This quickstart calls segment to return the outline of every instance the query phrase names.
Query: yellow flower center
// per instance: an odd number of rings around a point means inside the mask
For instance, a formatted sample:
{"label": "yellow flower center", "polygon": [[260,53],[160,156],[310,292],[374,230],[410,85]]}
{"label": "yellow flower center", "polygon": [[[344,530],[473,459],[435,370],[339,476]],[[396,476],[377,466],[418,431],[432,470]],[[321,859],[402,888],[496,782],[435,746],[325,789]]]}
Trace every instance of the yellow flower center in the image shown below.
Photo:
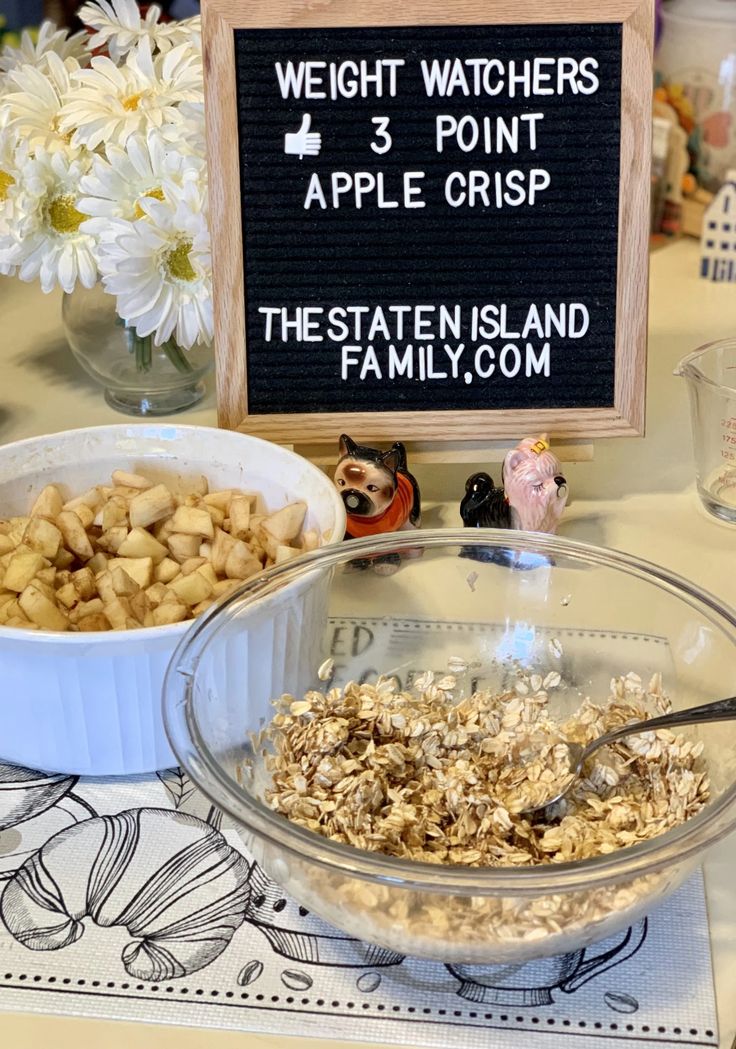
{"label": "yellow flower center", "polygon": [[60,120],[58,114],[51,119],[50,126],[51,130],[56,134],[64,141],[68,144],[71,144],[71,140],[73,136],[73,129],[63,134],[60,129]]}
{"label": "yellow flower center", "polygon": [[142,92],[130,95],[122,100],[122,106],[127,111],[134,111],[138,109],[141,100],[143,96]]}
{"label": "yellow flower center", "polygon": [[[141,200],[145,197],[152,198],[160,201],[164,201],[165,197],[162,189],[158,187],[154,187],[142,195]],[[144,217],[145,213],[142,208],[141,208],[140,201],[135,204],[134,215],[135,219],[140,219]]]}
{"label": "yellow flower center", "polygon": [[197,276],[189,257],[193,244],[191,240],[184,239],[179,241],[175,248],[166,253],[164,257],[164,263],[169,275],[175,279],[188,282],[194,281]]}
{"label": "yellow flower center", "polygon": [[81,223],[88,217],[77,210],[75,206],[75,198],[71,195],[64,195],[52,199],[47,206],[47,212],[49,224],[57,233],[68,234],[77,232]]}
{"label": "yellow flower center", "polygon": [[14,177],[8,173],[0,169],[0,202],[6,200],[9,188],[15,183]]}

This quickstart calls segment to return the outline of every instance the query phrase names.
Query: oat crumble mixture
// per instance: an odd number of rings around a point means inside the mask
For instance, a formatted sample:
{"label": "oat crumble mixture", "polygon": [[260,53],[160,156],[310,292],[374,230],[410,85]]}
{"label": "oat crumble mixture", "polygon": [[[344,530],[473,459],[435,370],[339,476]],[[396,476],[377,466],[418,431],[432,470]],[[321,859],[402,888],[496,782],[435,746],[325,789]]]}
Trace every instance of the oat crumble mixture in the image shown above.
{"label": "oat crumble mixture", "polygon": [[612,679],[609,698],[599,705],[586,698],[572,718],[558,722],[549,715],[549,693],[560,685],[560,674],[520,674],[513,689],[499,694],[486,689],[456,700],[457,678],[451,673],[435,681],[430,671],[415,681],[413,692],[400,690],[394,678],[381,677],[373,684],[348,683],[344,688],[308,692],[301,700],[285,694],[276,704],[277,712],[259,739],[270,783],[265,797],[274,811],[327,838],[365,850],[423,862],[481,867],[524,866],[579,860],[604,854],[657,836],[697,814],[709,796],[709,781],[700,743],[665,729],[630,736],[596,753],[568,798],[558,803],[554,821],[542,812],[529,815],[523,811],[556,793],[570,776],[565,739],[584,744],[612,729],[670,710],[659,674],[645,686],[636,674]]}

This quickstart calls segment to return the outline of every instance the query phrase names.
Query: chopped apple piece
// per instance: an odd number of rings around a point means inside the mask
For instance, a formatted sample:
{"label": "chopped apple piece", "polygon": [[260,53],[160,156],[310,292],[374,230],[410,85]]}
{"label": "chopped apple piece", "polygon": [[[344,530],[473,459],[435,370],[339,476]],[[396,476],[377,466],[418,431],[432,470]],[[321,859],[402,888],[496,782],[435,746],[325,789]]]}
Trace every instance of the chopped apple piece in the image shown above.
{"label": "chopped apple piece", "polygon": [[214,536],[214,526],[209,513],[205,510],[189,506],[179,506],[173,516],[172,525],[176,533],[193,535],[212,540]]}
{"label": "chopped apple piece", "polygon": [[212,585],[198,572],[196,571],[187,576],[181,576],[171,583],[170,588],[182,603],[193,606],[212,595]]}
{"label": "chopped apple piece", "polygon": [[119,596],[132,597],[140,591],[140,586],[128,573],[122,566],[116,565],[111,571],[112,585],[116,595]]}
{"label": "chopped apple piece", "polygon": [[139,493],[130,501],[129,510],[129,516],[131,527],[146,527],[168,517],[174,513],[176,506],[173,494],[165,485],[160,484]]}
{"label": "chopped apple piece", "polygon": [[140,588],[145,589],[150,586],[153,580],[153,562],[151,557],[129,558],[131,557],[120,557],[109,560],[108,567],[111,572],[117,567],[121,567],[138,584]]}
{"label": "chopped apple piece", "polygon": [[117,551],[119,557],[134,558],[141,558],[150,557],[155,565],[167,557],[167,548],[142,527],[133,527],[119,547]]}
{"label": "chopped apple piece", "polygon": [[[51,521],[39,516],[30,519],[23,536],[23,543],[46,558],[52,561],[56,558],[63,539],[61,531]],[[3,545],[0,544],[0,551]]]}
{"label": "chopped apple piece", "polygon": [[52,484],[44,487],[35,500],[30,512],[31,516],[40,516],[55,520],[63,508],[64,501],[61,493],[59,489],[56,485]]}
{"label": "chopped apple piece", "polygon": [[33,551],[22,552],[18,550],[12,557],[7,567],[3,581],[4,588],[19,593],[25,590],[37,574],[46,564],[42,555]]}
{"label": "chopped apple piece", "polygon": [[59,631],[66,631],[69,627],[69,621],[67,617],[58,607],[37,585],[30,583],[23,591],[18,600],[18,604],[29,621],[44,629]]}
{"label": "chopped apple piece", "polygon": [[154,487],[153,483],[147,478],[139,474],[129,472],[122,470],[115,470],[112,474],[112,481],[114,486],[122,486],[134,489],[146,490]]}
{"label": "chopped apple piece", "polygon": [[170,556],[180,564],[192,557],[198,556],[200,541],[198,535],[188,535],[177,533],[173,533],[167,540],[168,547]]}
{"label": "chopped apple piece", "polygon": [[95,552],[92,547],[84,526],[80,518],[75,511],[62,511],[57,517],[56,522],[63,536],[65,545],[79,558],[86,561],[92,558]]}

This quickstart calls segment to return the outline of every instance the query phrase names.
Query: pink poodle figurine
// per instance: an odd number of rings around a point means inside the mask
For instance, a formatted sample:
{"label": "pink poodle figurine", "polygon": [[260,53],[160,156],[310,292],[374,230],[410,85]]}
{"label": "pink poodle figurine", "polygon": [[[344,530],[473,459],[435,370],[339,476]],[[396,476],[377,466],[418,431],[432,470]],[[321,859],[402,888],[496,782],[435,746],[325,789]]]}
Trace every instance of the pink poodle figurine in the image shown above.
{"label": "pink poodle figurine", "polygon": [[568,492],[566,479],[561,472],[561,465],[551,449],[546,434],[538,438],[525,438],[505,457],[502,473],[503,485],[511,510],[511,522],[513,528],[551,533],[555,533],[567,501]]}
{"label": "pink poodle figurine", "polygon": [[466,481],[466,493],[461,503],[460,513],[466,527],[502,527],[551,533],[555,532],[566,503],[568,492],[566,479],[561,472],[560,463],[552,452],[546,434],[538,438],[525,438],[505,456],[502,471],[502,487],[496,488],[488,473],[475,473]]}
{"label": "pink poodle figurine", "polygon": [[347,434],[340,436],[339,458],[333,480],[342,497],[347,515],[346,538],[360,538],[419,526],[421,514],[420,494],[416,479],[408,472],[405,447],[401,442],[395,442],[387,452],[358,445]]}

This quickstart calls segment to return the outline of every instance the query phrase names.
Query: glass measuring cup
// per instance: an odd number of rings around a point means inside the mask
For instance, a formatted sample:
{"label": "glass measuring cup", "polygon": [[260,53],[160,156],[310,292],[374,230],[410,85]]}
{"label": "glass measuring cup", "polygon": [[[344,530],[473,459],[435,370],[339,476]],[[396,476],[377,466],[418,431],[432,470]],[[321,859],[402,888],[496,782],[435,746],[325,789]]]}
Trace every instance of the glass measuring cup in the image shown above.
{"label": "glass measuring cup", "polygon": [[674,372],[688,380],[697,489],[703,505],[709,512],[726,521],[736,523],[736,339],[724,339],[704,345],[682,359]]}

